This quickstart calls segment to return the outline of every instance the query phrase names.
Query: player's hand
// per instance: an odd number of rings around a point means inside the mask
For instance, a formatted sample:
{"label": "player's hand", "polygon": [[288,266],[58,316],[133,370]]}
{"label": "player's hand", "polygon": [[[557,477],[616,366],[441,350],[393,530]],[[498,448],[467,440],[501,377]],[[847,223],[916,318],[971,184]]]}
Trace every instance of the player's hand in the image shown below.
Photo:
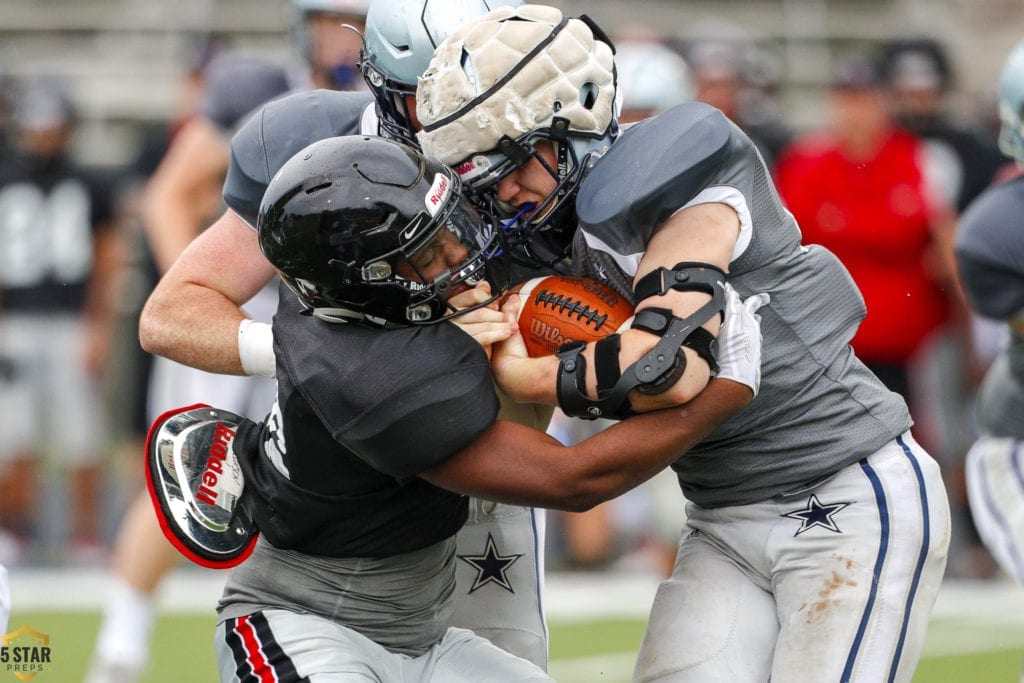
{"label": "player's hand", "polygon": [[549,405],[556,405],[557,401],[555,391],[558,363],[558,358],[554,355],[535,358],[530,357],[517,323],[522,303],[521,297],[513,292],[506,298],[501,307],[501,311],[516,331],[506,339],[494,345],[491,360],[492,372],[498,386],[511,398],[520,403],[531,403]]}
{"label": "player's hand", "polygon": [[[514,318],[510,319],[500,308],[497,301],[462,314],[451,319],[454,324],[475,339],[485,350],[490,358],[493,344],[506,340],[518,330]],[[453,296],[448,302],[457,309],[469,308],[485,301],[492,296],[489,283],[482,282],[473,288]]]}
{"label": "player's hand", "polygon": [[767,293],[755,294],[742,301],[738,294],[730,285],[726,284],[726,297],[725,320],[718,334],[718,360],[720,368],[717,378],[733,380],[750,388],[755,397],[758,392],[761,378],[762,340],[760,324],[761,318],[756,312],[771,300]]}

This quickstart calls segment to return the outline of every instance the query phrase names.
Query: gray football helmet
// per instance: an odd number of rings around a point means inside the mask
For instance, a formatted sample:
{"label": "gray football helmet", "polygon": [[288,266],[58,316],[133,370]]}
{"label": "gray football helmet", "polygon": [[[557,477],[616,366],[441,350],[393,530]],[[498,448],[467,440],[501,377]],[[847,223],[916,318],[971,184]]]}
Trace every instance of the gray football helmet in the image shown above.
{"label": "gray football helmet", "polygon": [[388,136],[416,144],[414,117],[405,96],[415,96],[418,77],[426,70],[435,49],[455,28],[470,19],[483,15],[498,6],[519,7],[522,0],[376,0],[370,6],[366,21],[365,45],[360,58],[359,67],[380,108],[383,132]]}
{"label": "gray football helmet", "polygon": [[1024,41],[1020,41],[1011,51],[1004,64],[999,81],[999,110],[1001,125],[999,140],[999,145],[1002,152],[1014,159],[1020,164],[1024,164]]}

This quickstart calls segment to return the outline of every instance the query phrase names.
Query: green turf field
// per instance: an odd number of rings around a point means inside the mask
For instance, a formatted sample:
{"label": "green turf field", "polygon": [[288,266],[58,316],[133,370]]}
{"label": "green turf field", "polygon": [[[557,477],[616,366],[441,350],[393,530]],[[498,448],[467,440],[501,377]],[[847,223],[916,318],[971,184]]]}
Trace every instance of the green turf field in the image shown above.
{"label": "green turf field", "polygon": [[[1007,624],[966,622],[961,619],[939,619],[932,622],[925,656],[914,679],[914,683],[990,683],[1018,681],[1024,648],[1021,644],[1021,628],[1014,625],[1008,635]],[[643,621],[623,619],[551,625],[552,676],[563,683],[628,682],[633,655],[642,635]],[[197,683],[217,680],[211,643],[215,619],[195,616],[167,615],[161,618],[156,628],[151,664],[144,683]],[[79,683],[99,624],[99,613],[81,612],[16,612],[11,615],[10,627],[12,631],[24,624],[39,632],[49,635],[53,666],[31,680],[37,683]],[[18,680],[0,664],[0,683]]]}

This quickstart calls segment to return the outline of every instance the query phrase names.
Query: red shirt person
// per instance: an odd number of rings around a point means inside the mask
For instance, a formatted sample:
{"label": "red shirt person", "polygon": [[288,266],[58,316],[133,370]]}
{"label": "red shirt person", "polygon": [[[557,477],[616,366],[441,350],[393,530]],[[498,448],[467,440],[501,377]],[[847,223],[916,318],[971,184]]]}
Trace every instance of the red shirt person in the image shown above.
{"label": "red shirt person", "polygon": [[951,215],[929,186],[924,142],[894,125],[871,64],[863,60],[845,62],[829,92],[831,124],[827,131],[799,137],[781,157],[776,170],[779,193],[801,227],[805,243],[820,243],[834,252],[847,267],[864,296],[868,313],[852,343],[857,353],[893,391],[908,395],[907,367],[933,334],[947,325],[951,312],[943,229]]}

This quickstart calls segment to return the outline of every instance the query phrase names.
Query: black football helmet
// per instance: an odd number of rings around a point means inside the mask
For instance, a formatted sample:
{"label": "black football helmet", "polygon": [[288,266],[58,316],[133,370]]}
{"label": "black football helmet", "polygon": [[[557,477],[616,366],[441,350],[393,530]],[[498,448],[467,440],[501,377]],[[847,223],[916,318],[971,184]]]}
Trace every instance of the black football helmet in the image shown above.
{"label": "black football helmet", "polygon": [[449,297],[486,279],[491,285],[492,299],[473,307],[485,305],[505,292],[510,284],[509,263],[499,231],[462,197],[459,178],[451,169],[398,142],[374,136],[343,136],[318,141],[302,150],[283,165],[266,189],[257,219],[259,241],[264,254],[312,314],[330,321],[361,321],[372,325],[436,323],[472,309],[456,310],[446,302]]}

